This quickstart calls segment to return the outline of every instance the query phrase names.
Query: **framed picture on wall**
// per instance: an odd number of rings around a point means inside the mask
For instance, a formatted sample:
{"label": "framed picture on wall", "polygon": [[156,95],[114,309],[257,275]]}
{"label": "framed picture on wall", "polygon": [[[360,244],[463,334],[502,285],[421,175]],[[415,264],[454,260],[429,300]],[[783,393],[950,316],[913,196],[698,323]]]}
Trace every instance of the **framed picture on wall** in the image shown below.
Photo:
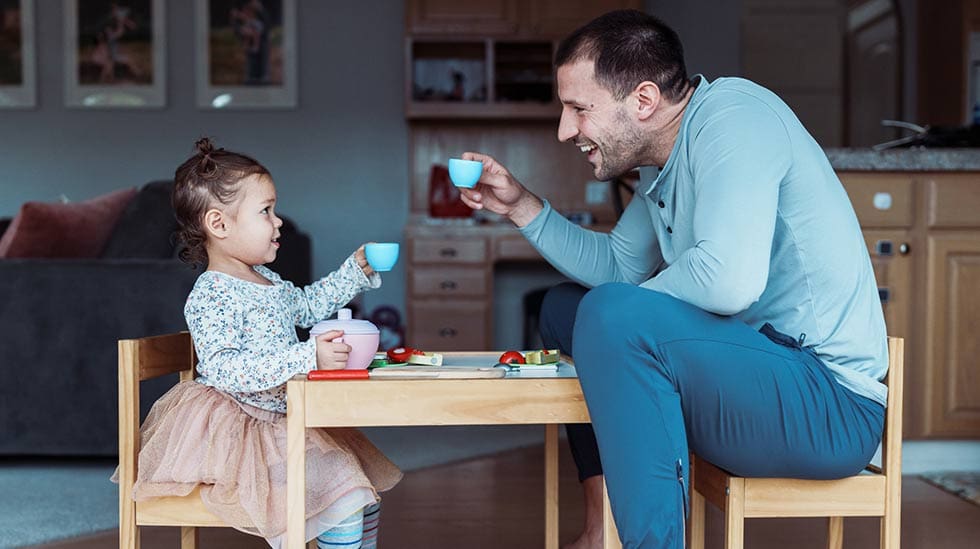
{"label": "framed picture on wall", "polygon": [[35,42],[34,37],[34,0],[0,0],[0,108],[33,108],[36,104]]}
{"label": "framed picture on wall", "polygon": [[200,109],[238,109],[294,108],[297,104],[296,0],[198,0],[196,4],[197,64],[197,104]]}
{"label": "framed picture on wall", "polygon": [[165,0],[64,0],[65,88],[65,104],[70,107],[97,108],[161,108],[166,104],[165,17]]}

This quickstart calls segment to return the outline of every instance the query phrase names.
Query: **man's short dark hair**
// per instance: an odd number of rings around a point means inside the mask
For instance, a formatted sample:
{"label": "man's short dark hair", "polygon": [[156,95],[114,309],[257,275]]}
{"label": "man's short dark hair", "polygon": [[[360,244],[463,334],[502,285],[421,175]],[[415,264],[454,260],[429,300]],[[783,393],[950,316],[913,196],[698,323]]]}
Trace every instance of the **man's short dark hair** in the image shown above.
{"label": "man's short dark hair", "polygon": [[688,79],[684,62],[682,45],[677,33],[656,17],[636,10],[620,10],[607,13],[586,24],[561,41],[557,49],[555,61],[556,68],[582,60],[594,60],[595,77],[598,83],[611,92],[617,100],[623,100],[641,82],[650,81],[656,84],[667,101],[677,102],[688,89]]}

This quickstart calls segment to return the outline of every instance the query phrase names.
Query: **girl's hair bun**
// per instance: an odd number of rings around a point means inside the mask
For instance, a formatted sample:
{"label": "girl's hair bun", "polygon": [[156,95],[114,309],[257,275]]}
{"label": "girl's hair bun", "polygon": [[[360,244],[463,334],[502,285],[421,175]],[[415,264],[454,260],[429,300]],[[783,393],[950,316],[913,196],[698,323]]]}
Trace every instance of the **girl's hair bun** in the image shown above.
{"label": "girl's hair bun", "polygon": [[207,156],[214,152],[215,149],[211,140],[207,137],[203,137],[197,141],[196,140],[195,147],[200,155]]}

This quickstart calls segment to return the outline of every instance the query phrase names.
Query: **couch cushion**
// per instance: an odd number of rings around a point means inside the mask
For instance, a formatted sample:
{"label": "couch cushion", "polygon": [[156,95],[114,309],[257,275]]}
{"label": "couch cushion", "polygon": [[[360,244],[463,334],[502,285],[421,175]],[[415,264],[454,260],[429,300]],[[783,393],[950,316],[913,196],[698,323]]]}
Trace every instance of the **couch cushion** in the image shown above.
{"label": "couch cushion", "polygon": [[126,208],[111,234],[101,257],[108,258],[169,258],[174,256],[174,234],[178,227],[171,203],[173,181],[156,181],[144,185]]}
{"label": "couch cushion", "polygon": [[100,255],[114,226],[127,205],[137,193],[135,187],[119,190],[82,202],[69,204],[30,202],[23,204],[18,213],[0,239],[0,258],[94,258]]}

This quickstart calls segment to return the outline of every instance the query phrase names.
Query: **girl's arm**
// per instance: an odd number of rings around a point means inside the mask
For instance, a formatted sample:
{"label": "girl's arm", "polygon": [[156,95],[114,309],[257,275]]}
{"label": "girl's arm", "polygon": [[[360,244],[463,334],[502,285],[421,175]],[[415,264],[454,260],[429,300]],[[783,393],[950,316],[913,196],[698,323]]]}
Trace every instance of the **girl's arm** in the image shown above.
{"label": "girl's arm", "polygon": [[337,270],[301,289],[294,286],[289,281],[283,281],[286,288],[289,301],[288,305],[293,314],[293,319],[296,325],[307,328],[320,321],[327,318],[346,305],[358,294],[369,289],[375,289],[381,286],[381,276],[373,272],[369,277],[358,263],[355,252],[350,255]]}

